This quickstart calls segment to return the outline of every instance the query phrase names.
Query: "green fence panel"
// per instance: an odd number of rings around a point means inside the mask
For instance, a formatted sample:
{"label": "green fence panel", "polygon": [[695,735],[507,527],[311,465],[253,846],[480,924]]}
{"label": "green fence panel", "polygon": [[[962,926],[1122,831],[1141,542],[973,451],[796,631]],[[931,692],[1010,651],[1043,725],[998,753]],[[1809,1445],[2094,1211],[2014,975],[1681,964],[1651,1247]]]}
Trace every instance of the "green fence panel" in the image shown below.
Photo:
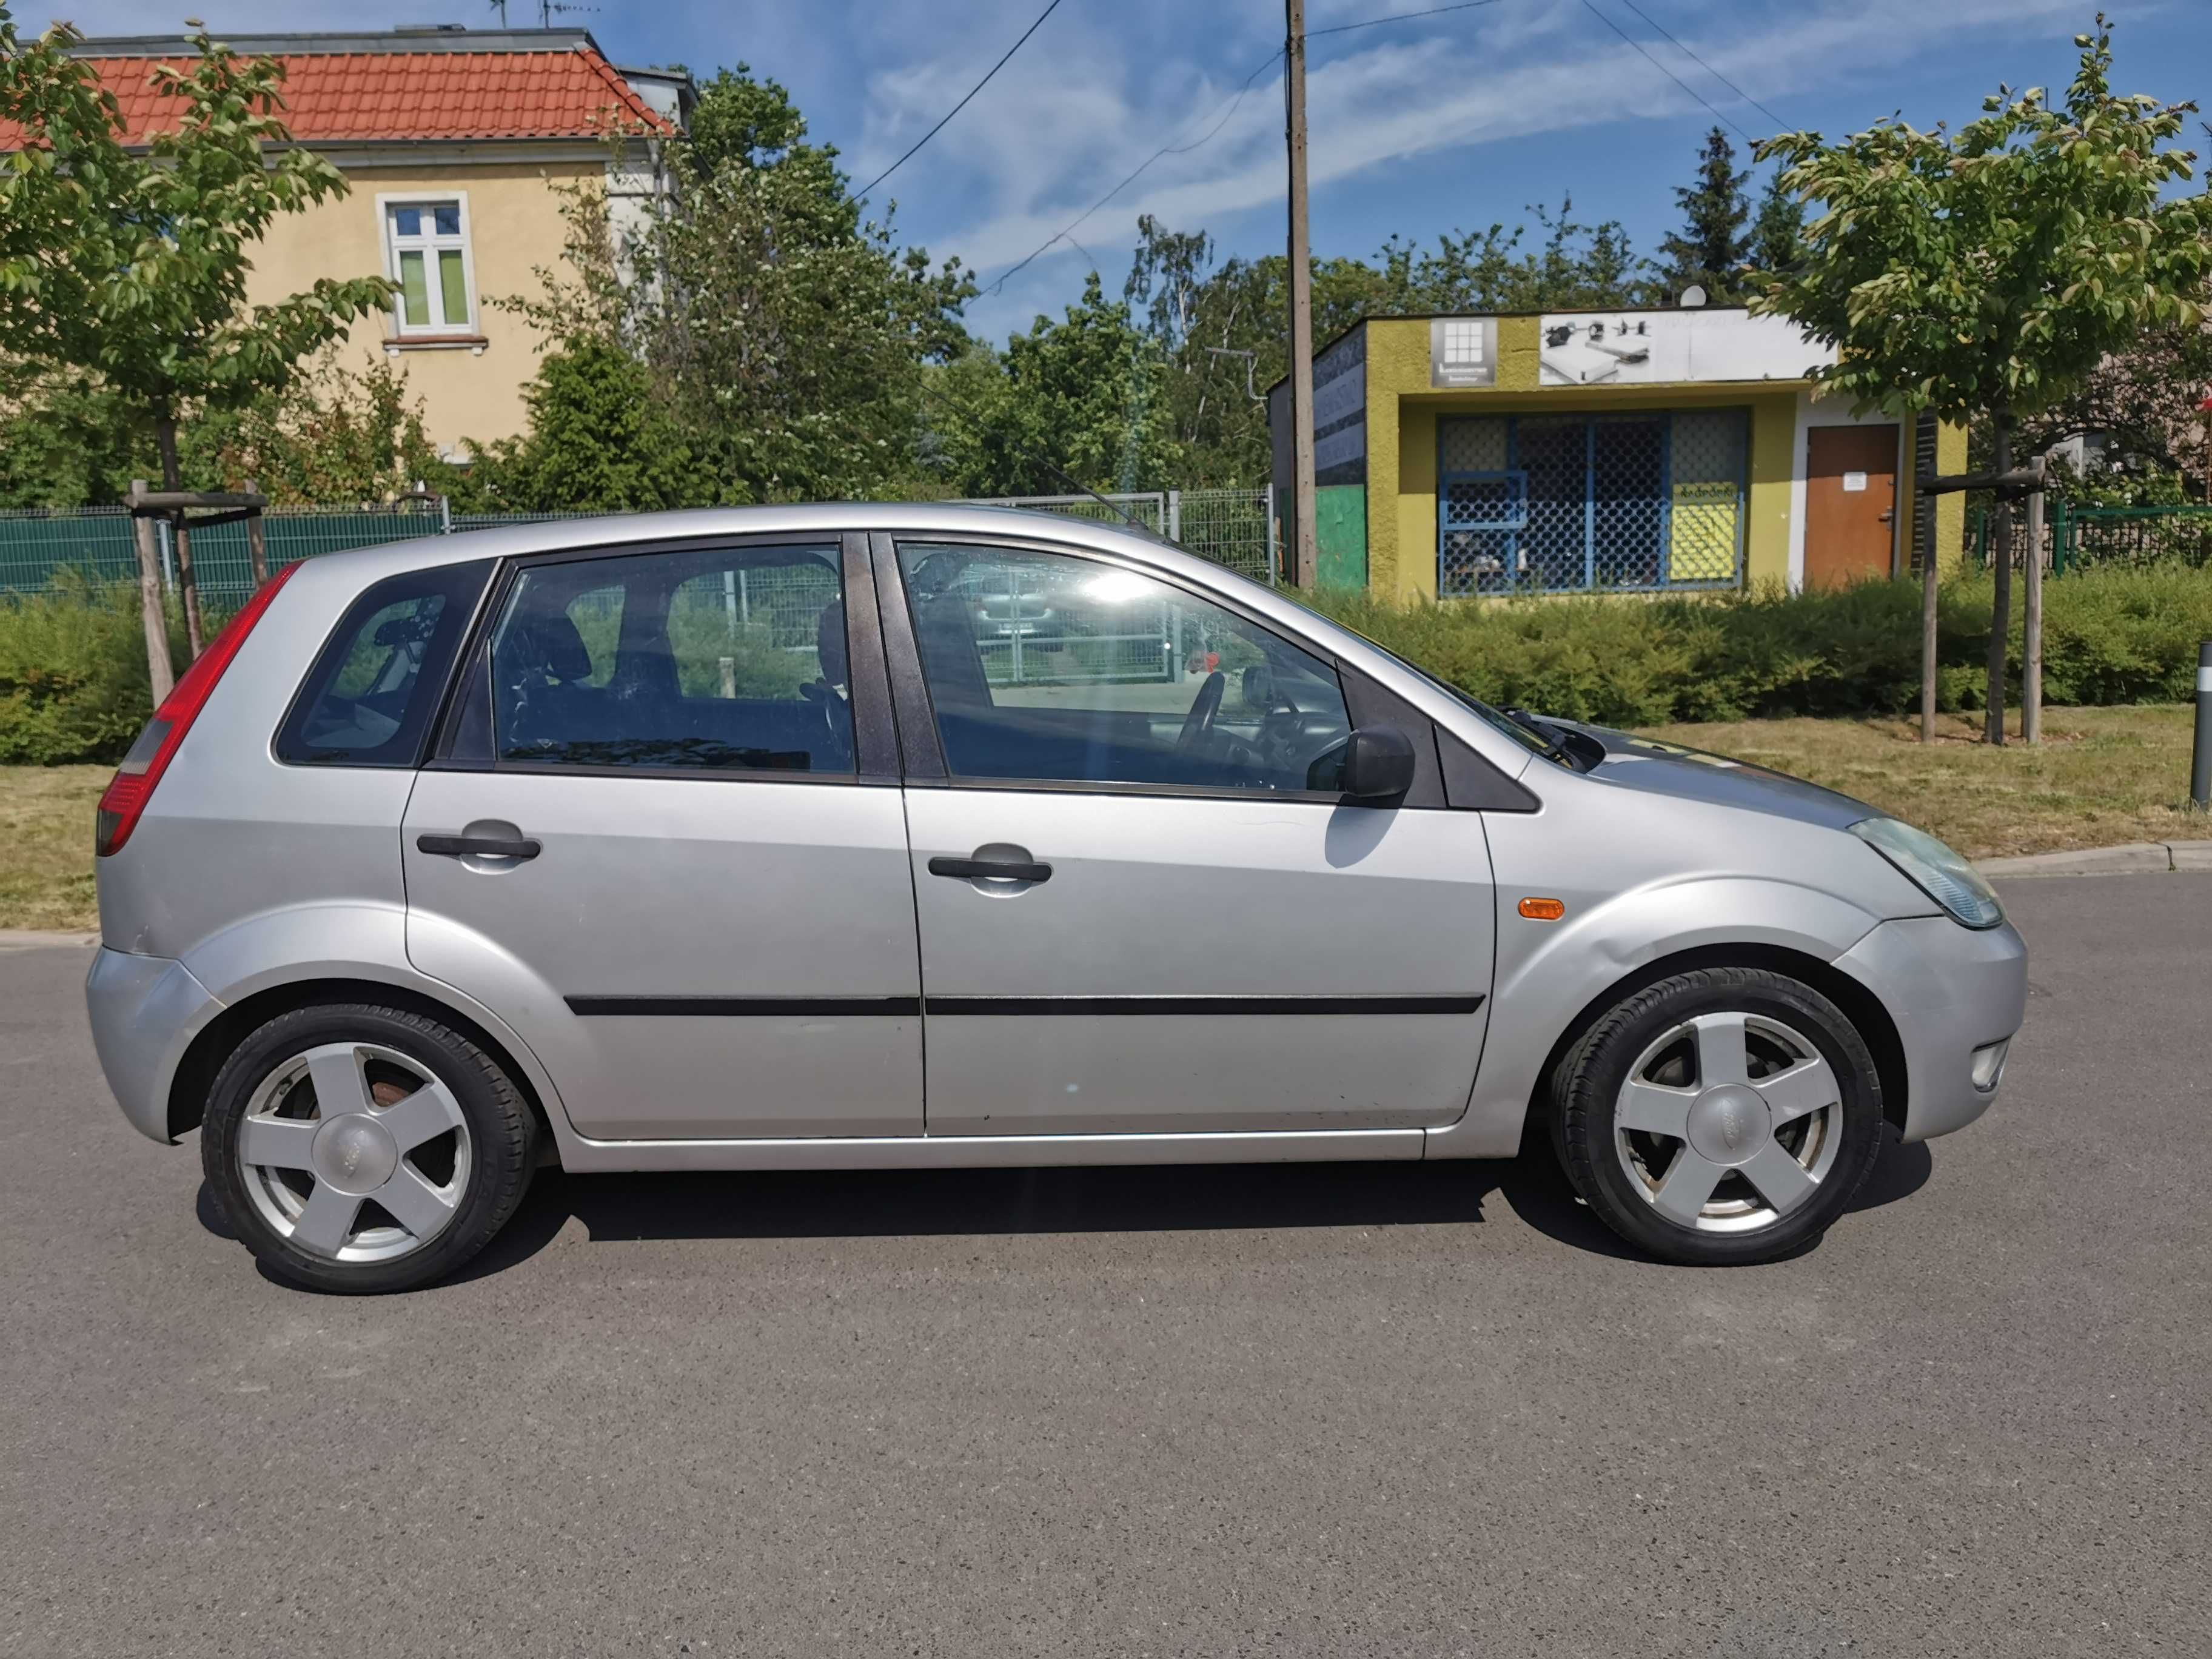
{"label": "green fence panel", "polygon": [[132,521],[125,508],[108,507],[58,511],[16,510],[0,512],[0,592],[40,592],[52,590],[60,572],[70,569],[100,581],[135,579],[137,562]]}

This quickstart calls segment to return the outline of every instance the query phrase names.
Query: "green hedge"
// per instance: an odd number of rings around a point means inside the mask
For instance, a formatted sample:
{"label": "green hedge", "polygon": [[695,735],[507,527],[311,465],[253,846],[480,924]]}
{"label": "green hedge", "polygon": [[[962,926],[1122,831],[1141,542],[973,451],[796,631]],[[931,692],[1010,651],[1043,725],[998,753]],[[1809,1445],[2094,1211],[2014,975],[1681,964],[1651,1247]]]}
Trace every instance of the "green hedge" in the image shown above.
{"label": "green hedge", "polygon": [[[1901,714],[1917,704],[1919,590],[1909,583],[1872,582],[1834,592],[1690,599],[1571,598],[1391,607],[1362,594],[1322,594],[1320,608],[1404,656],[1492,702],[1618,725],[1795,714]],[[136,586],[70,580],[53,593],[0,599],[0,763],[52,764],[118,759],[150,711]],[[2045,696],[2052,704],[2188,702],[2193,697],[2197,641],[2212,635],[2212,571],[2153,568],[2080,571],[2045,584]],[[1942,706],[1960,710],[1981,707],[1990,608],[1990,581],[1981,576],[1946,584],[1941,617]],[[182,628],[172,608],[173,655],[180,669],[185,659]],[[2017,691],[2018,624],[2012,649]]]}
{"label": "green hedge", "polygon": [[[138,593],[135,584],[96,584],[65,571],[50,593],[0,597],[0,764],[49,764],[118,760],[150,714],[149,686]],[[172,655],[179,670],[188,659],[181,618],[171,605]]]}
{"label": "green hedge", "polygon": [[[1916,584],[1885,580],[1793,596],[1778,591],[1706,598],[1582,597],[1391,605],[1361,593],[1322,593],[1318,608],[1413,661],[1491,702],[1621,726],[1784,715],[1898,714],[1918,705],[1921,595]],[[2170,702],[2193,699],[2197,641],[2212,635],[2212,571],[2154,568],[2083,571],[2045,583],[2045,696],[2051,704]],[[1981,575],[1945,583],[1939,617],[1939,704],[1952,710],[1984,706],[1992,583]],[[2011,643],[2014,696],[2021,667],[2017,583]]]}

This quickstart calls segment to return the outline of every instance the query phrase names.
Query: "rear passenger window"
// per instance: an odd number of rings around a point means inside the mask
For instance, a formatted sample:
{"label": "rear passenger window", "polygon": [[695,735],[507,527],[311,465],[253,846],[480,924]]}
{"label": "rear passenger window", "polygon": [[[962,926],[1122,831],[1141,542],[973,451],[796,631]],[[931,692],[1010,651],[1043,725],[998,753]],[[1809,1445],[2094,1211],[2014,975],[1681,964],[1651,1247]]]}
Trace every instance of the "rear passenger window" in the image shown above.
{"label": "rear passenger window", "polygon": [[287,763],[392,767],[416,766],[462,637],[492,568],[489,561],[475,561],[390,577],[368,588],[349,608],[311,669],[276,740],[277,757]]}
{"label": "rear passenger window", "polygon": [[832,544],[641,555],[540,564],[522,571],[493,635],[491,667],[494,740],[501,763],[564,767],[850,774],[854,769],[839,550]]}

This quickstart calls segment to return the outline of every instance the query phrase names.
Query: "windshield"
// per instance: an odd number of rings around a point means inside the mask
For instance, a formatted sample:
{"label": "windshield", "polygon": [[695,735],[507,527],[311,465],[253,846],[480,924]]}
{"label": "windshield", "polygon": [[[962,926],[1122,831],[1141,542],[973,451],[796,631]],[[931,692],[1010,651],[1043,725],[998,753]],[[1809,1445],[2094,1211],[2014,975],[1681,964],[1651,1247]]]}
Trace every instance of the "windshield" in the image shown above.
{"label": "windshield", "polygon": [[1461,689],[1417,666],[1356,629],[1346,629],[1387,658],[1481,718],[1491,727],[1530,752],[1573,770],[1567,758],[1543,737]]}

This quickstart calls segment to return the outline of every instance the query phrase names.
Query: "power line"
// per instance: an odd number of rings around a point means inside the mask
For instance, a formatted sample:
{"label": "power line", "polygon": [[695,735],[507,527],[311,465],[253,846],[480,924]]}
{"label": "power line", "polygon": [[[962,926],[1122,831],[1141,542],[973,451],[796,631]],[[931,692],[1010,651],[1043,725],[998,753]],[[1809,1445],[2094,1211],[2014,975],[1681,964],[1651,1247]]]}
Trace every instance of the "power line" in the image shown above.
{"label": "power line", "polygon": [[1215,124],[1203,136],[1183,146],[1164,145],[1154,152],[1071,223],[1006,270],[985,292],[994,294],[1000,292],[1008,280],[1053,246],[1065,240],[1071,240],[1074,232],[1157,161],[1166,155],[1187,154],[1203,145],[1221,131],[1261,74],[1283,58],[1280,49],[1267,55],[1247,77]]}
{"label": "power line", "polygon": [[1739,125],[1656,58],[1590,0],[1582,0],[1582,3],[1619,37],[1721,121],[1732,129],[1748,143],[1756,143],[1756,140]]}
{"label": "power line", "polygon": [[1419,11],[1395,14],[1347,24],[1306,31],[1306,38],[1310,40],[1319,37],[1437,15],[1499,3],[1502,0],[1461,0],[1461,3],[1449,4]]}
{"label": "power line", "polygon": [[[1004,272],[983,293],[1000,293],[1007,281],[1035,259],[1066,239],[1162,157],[1188,153],[1207,142],[1223,128],[1260,74],[1283,58],[1279,48],[1264,58],[1244,81],[1218,122],[1202,137],[1187,145],[1164,145],[1085,210],[1077,220],[1047,240]],[[1404,13],[1324,29],[1307,31],[1307,39],[1498,4],[1502,0],[1461,0],[1456,3],[1411,13]]]}
{"label": "power line", "polygon": [[1744,101],[1757,109],[1780,130],[1787,127],[1787,123],[1720,72],[1653,19],[1632,0],[1622,0],[1632,11]]}
{"label": "power line", "polygon": [[855,199],[865,196],[895,172],[950,122],[1005,65],[1060,4],[1061,0],[1049,0],[1041,14],[965,96],[920,139],[880,174],[847,199]]}

